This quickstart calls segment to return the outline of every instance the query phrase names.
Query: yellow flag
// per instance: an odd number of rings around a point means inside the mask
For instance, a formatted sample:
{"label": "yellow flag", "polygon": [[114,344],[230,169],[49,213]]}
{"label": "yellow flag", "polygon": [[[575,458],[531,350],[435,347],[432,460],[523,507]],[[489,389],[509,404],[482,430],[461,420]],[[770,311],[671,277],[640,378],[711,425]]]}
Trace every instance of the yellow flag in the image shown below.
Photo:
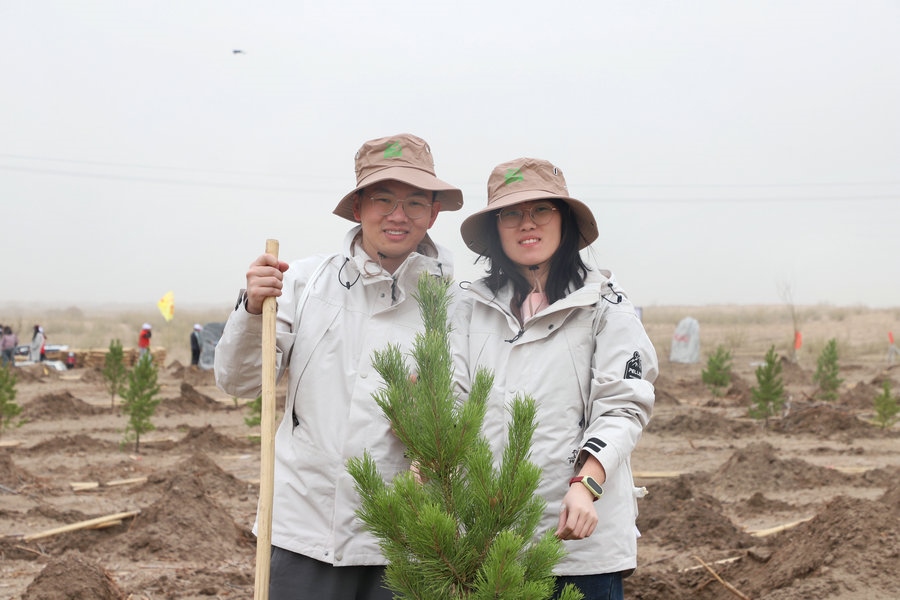
{"label": "yellow flag", "polygon": [[172,291],[168,291],[158,302],[157,305],[160,311],[167,322],[172,320],[174,316],[174,295]]}

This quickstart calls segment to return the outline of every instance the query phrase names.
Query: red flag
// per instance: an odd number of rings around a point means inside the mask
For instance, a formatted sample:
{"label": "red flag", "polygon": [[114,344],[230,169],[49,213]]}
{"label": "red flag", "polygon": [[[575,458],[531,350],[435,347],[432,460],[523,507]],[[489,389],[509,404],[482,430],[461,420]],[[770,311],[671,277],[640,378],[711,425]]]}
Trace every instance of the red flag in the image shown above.
{"label": "red flag", "polygon": [[800,331],[795,331],[794,346],[794,350],[798,350],[801,348],[802,344],[802,335]]}
{"label": "red flag", "polygon": [[890,331],[889,330],[888,335],[890,344],[893,345],[894,343],[894,337],[892,332]]}

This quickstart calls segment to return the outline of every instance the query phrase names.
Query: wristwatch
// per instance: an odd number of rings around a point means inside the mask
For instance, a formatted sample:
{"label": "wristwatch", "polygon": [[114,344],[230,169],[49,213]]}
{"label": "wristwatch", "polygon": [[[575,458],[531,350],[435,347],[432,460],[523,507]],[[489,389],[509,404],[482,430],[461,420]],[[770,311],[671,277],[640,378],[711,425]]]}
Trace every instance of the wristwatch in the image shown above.
{"label": "wristwatch", "polygon": [[603,490],[600,484],[595,479],[590,476],[577,476],[570,479],[569,484],[570,486],[575,483],[582,483],[594,497],[594,501],[598,500],[603,495]]}

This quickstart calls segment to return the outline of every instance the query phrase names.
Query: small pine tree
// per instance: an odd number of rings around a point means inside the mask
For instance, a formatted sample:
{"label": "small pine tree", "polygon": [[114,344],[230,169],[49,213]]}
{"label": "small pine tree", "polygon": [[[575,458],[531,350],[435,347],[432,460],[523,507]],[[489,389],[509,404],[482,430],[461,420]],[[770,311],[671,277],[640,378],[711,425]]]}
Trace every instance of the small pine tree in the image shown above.
{"label": "small pine tree", "polygon": [[249,427],[254,427],[260,425],[261,421],[261,413],[262,397],[257,395],[257,398],[247,404],[246,407],[248,410],[248,416],[244,418],[245,424]]}
{"label": "small pine tree", "polygon": [[894,424],[897,420],[897,416],[900,411],[898,404],[897,398],[892,395],[890,381],[886,380],[882,383],[883,391],[874,399],[875,417],[875,421],[884,429],[886,429]]}
{"label": "small pine tree", "polygon": [[[356,513],[378,540],[388,561],[385,583],[401,599],[430,598],[456,599],[487,598],[546,599],[553,595],[555,580],[551,570],[565,552],[552,530],[532,541],[546,503],[536,493],[541,470],[527,459],[535,426],[536,404],[531,398],[517,398],[512,405],[508,443],[497,470],[488,441],[480,434],[493,377],[484,369],[477,373],[467,400],[460,405],[453,390],[453,372],[447,318],[449,282],[425,275],[419,282],[417,298],[426,330],[416,337],[411,355],[417,365],[417,377],[413,377],[398,346],[375,353],[372,363],[387,385],[374,396],[419,472],[420,480],[410,471],[399,474],[387,485],[369,454],[347,461],[363,503]],[[583,597],[573,586],[566,586],[558,598],[572,600]]]}
{"label": "small pine tree", "polygon": [[127,375],[127,371],[124,361],[124,353],[122,345],[118,339],[114,339],[110,343],[108,350],[106,354],[102,374],[106,383],[106,388],[109,392],[111,396],[111,409],[115,410],[115,399],[116,395],[122,395]]}
{"label": "small pine tree", "polygon": [[716,348],[715,352],[708,356],[707,367],[701,374],[703,383],[706,384],[715,398],[722,396],[727,388],[731,383],[731,353],[721,345]]}
{"label": "small pine tree", "polygon": [[7,428],[20,426],[23,422],[14,420],[22,411],[22,407],[15,402],[15,398],[17,393],[16,386],[17,379],[11,367],[7,366],[0,367],[0,434]]}
{"label": "small pine tree", "polygon": [[764,419],[765,427],[768,428],[768,418],[781,412],[784,402],[784,387],[781,375],[782,366],[773,345],[768,351],[765,357],[765,363],[756,369],[757,387],[751,387],[751,396],[753,403],[749,410],[749,415],[756,419]]}
{"label": "small pine tree", "polygon": [[127,378],[128,382],[123,391],[123,412],[129,416],[129,420],[125,430],[125,442],[135,441],[135,453],[139,453],[140,434],[156,429],[150,419],[160,401],[156,396],[161,387],[157,384],[158,370],[147,353],[138,360],[133,370],[128,373]]}
{"label": "small pine tree", "polygon": [[817,360],[817,367],[812,380],[819,385],[819,395],[823,400],[832,401],[838,399],[838,390],[843,380],[838,377],[839,371],[837,341],[833,338],[827,342]]}

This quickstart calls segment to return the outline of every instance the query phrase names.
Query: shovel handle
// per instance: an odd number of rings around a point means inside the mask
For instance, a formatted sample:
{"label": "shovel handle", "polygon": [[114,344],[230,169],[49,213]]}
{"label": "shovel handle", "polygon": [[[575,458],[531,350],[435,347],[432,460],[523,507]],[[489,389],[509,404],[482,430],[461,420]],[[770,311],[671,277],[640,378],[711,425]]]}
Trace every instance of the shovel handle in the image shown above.
{"label": "shovel handle", "polygon": [[[277,306],[275,297],[266,297],[263,303],[262,356],[261,436],[260,483],[260,492],[257,523],[257,538],[256,569],[254,595],[254,600],[268,600],[270,572],[271,538],[274,485],[274,460],[275,414],[276,397],[275,393],[276,377],[276,316]],[[267,239],[265,252],[278,258],[279,242],[274,239]]]}

